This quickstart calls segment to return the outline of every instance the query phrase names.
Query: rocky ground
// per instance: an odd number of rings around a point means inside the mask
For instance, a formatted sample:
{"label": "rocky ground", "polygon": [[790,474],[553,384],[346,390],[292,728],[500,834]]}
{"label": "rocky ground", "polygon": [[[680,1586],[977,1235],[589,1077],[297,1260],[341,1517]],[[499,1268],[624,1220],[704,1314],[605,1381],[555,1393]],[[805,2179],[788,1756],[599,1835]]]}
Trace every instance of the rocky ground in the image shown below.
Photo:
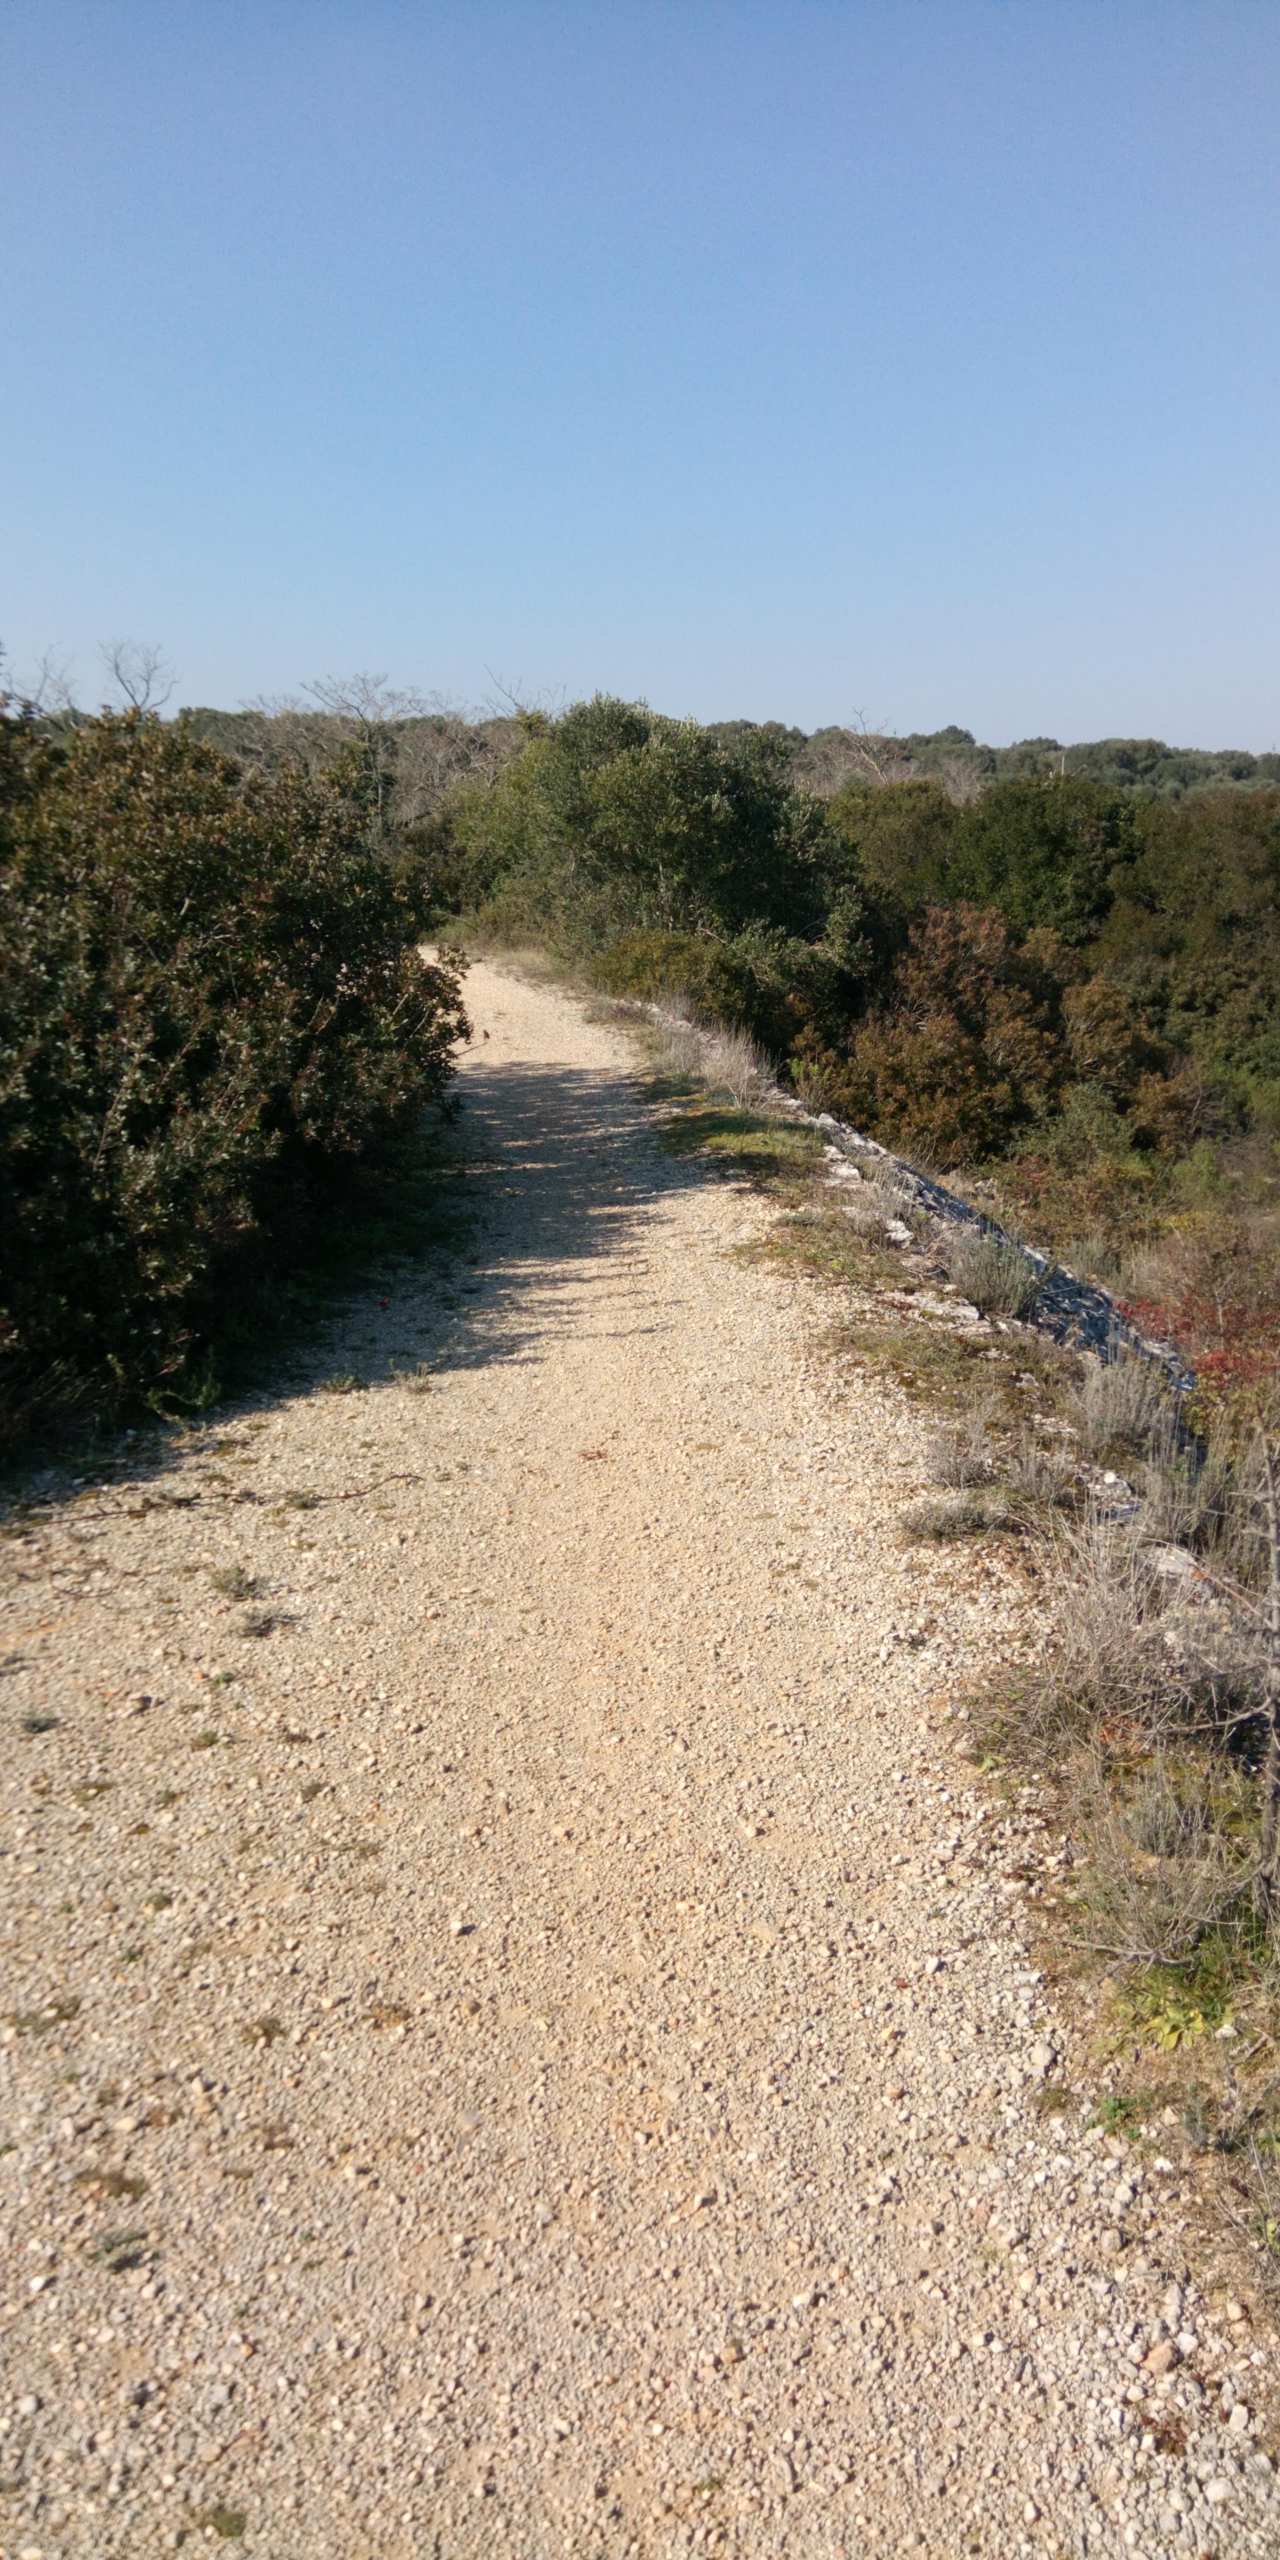
{"label": "rocky ground", "polygon": [[769,1222],[768,1206],[661,1148],[623,1037],[559,995],[475,970],[464,1124],[485,1214],[472,1245],[360,1300],[317,1352],[314,1377],[16,1520],[4,1562],[4,2108],[0,2550],[6,2560],[127,2560],[234,2540],[272,2560],[671,2555],[1274,2554],[1280,2494],[1260,2408],[1271,2335],[1191,2277],[1178,2166],[1055,2107],[1064,2032],[1026,1945],[1022,1875],[1033,1821],[987,1798],[954,1751],[947,1699],[1018,1643],[1021,1597],[998,1561],[913,1552],[895,1522],[924,1488],[925,1421],[880,1378],[852,1378],[814,1354],[806,1284],[735,1254]]}

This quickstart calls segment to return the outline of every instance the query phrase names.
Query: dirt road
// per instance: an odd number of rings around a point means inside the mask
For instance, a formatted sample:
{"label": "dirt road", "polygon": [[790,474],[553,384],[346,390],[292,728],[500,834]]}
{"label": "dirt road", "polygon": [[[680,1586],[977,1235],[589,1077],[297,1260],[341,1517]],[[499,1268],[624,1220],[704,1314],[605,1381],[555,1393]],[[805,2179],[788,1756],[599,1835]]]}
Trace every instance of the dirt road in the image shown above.
{"label": "dirt road", "polygon": [[4,1549],[7,2067],[0,2551],[63,2560],[126,2560],[235,2539],[266,2560],[612,2560],[618,2555],[1237,2554],[1280,2548],[1280,2489],[1252,2413],[1263,2340],[1189,2284],[1172,2171],[1045,2100],[1061,2039],[1022,1937],[1018,1828],[969,1787],[941,1706],[1005,1641],[1014,1601],[997,1568],[919,1560],[894,1525],[921,1487],[924,1422],[882,1382],[851,1379],[812,1351],[812,1293],[734,1250],[768,1224],[765,1205],[662,1149],[624,1037],[558,995],[477,969],[463,1118],[482,1222],[466,1254],[363,1299],[317,1354],[315,1379],[25,1521]]}

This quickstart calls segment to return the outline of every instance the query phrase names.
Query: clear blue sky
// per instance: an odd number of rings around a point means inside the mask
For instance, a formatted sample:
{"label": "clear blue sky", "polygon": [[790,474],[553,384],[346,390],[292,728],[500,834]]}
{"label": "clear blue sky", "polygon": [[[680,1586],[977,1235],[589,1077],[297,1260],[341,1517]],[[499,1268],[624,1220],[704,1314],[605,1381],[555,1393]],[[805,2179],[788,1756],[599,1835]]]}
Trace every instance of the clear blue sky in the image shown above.
{"label": "clear blue sky", "polygon": [[486,670],[544,696],[608,688],[705,717],[776,715],[809,727],[850,713],[905,730],[957,719],[985,737],[1150,733],[1205,744],[1277,745],[1280,5],[1264,0],[427,0],[9,0],[0,45],[6,257],[0,630],[19,673],[56,643],[93,699],[96,642],[123,633],[165,645],[185,700],[230,703],[319,674],[371,667],[472,702],[492,690]]}

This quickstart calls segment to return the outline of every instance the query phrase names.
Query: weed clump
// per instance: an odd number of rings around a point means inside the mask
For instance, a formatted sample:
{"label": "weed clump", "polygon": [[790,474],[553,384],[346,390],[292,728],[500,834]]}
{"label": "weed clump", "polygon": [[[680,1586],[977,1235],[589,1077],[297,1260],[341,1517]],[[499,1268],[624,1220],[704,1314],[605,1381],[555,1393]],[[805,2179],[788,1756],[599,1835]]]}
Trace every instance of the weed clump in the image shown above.
{"label": "weed clump", "polygon": [[1032,1313],[1043,1289],[1045,1274],[1016,1243],[990,1232],[964,1227],[949,1229],[942,1241],[942,1255],[953,1284],[983,1314],[1025,1319]]}
{"label": "weed clump", "polygon": [[995,1467],[990,1435],[994,1416],[989,1404],[976,1403],[969,1413],[942,1427],[932,1436],[926,1453],[930,1475],[936,1483],[954,1490],[968,1489],[991,1483]]}
{"label": "weed clump", "polygon": [[257,1596],[260,1588],[259,1582],[240,1565],[214,1569],[210,1575],[212,1586],[220,1595],[236,1601],[246,1601]]}
{"label": "weed clump", "polygon": [[1109,1344],[1105,1358],[1088,1363],[1071,1408],[1071,1418],[1084,1454],[1095,1461],[1129,1458],[1175,1461],[1179,1442],[1179,1417],[1168,1375],[1157,1362],[1116,1340]]}
{"label": "weed clump", "polygon": [[697,1083],[712,1095],[724,1095],[740,1110],[756,1110],[772,1096],[775,1084],[765,1054],[746,1031],[678,1014],[660,1024],[657,1042],[659,1062],[665,1072],[680,1081]]}
{"label": "weed clump", "polygon": [[963,1491],[913,1504],[903,1515],[903,1532],[911,1539],[940,1543],[986,1534],[1016,1525],[1016,1514],[1000,1490],[980,1489]]}

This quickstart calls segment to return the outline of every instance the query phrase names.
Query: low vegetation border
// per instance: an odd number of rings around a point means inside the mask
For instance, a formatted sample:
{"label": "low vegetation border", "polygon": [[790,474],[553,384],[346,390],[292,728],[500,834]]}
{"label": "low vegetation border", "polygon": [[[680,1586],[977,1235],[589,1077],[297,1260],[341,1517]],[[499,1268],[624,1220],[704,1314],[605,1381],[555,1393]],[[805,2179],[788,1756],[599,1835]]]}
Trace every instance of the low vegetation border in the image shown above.
{"label": "low vegetation border", "polygon": [[830,1113],[815,1113],[777,1084],[763,1054],[741,1033],[702,1021],[671,1006],[615,998],[620,1010],[647,1018],[668,1034],[685,1035],[723,1065],[732,1050],[733,1081],[754,1101],[822,1133],[828,1144],[864,1178],[892,1192],[900,1213],[923,1215],[990,1247],[996,1270],[1005,1256],[1025,1266],[1027,1284],[1020,1303],[1007,1309],[1064,1343],[1095,1353],[1106,1363],[1131,1354],[1158,1365],[1175,1396],[1182,1397],[1194,1386],[1194,1373],[1175,1345],[1150,1338],[1134,1326],[1104,1287],[1081,1279],[1043,1251],[1019,1238],[937,1180]]}
{"label": "low vegetation border", "polygon": [[[1025,1802],[1029,1784],[1045,1822],[1045,1857],[1026,1880],[1047,1964],[1075,1983],[1080,2072],[1092,2095],[1060,2083],[1043,2091],[1044,2105],[1092,2106],[1114,2143],[1179,2167],[1222,2236],[1216,2254],[1239,2282],[1280,2293],[1280,1474],[1265,1434],[1226,1463],[1181,1420],[1190,1373],[1171,1346],[1143,1339],[1106,1294],[1065,1275],[1047,1297],[1048,1260],[891,1152],[785,1094],[751,1041],[668,1005],[612,1001],[610,1011],[650,1023],[664,1071],[683,1092],[671,1142],[706,1149],[730,1171],[761,1177],[785,1205],[776,1245],[816,1277],[847,1284],[851,1314],[830,1335],[835,1352],[884,1368],[939,1415],[927,1462],[938,1494],[903,1508],[902,1536],[929,1542],[1018,1538],[1030,1602],[1024,1658],[983,1697],[957,1695],[951,1709],[987,1782]],[[960,1300],[976,1254],[985,1284]],[[1051,1338],[1033,1355],[1034,1326]]]}

